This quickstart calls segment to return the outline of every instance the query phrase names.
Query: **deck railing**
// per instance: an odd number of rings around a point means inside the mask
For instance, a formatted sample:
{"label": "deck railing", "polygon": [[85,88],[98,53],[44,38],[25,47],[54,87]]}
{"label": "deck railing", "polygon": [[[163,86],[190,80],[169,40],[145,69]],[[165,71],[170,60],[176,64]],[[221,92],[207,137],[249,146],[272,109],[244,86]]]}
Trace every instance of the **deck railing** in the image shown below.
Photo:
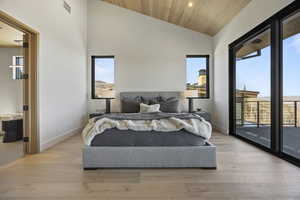
{"label": "deck railing", "polygon": [[[270,126],[271,122],[271,102],[269,101],[253,101],[241,100],[241,101],[237,103],[236,112],[237,119],[237,123],[243,126],[249,125],[250,126],[255,126],[259,127],[264,126]],[[300,107],[299,103],[300,101],[284,101],[283,104],[283,126],[287,126],[300,127],[300,118],[299,120],[300,112],[299,107]]]}

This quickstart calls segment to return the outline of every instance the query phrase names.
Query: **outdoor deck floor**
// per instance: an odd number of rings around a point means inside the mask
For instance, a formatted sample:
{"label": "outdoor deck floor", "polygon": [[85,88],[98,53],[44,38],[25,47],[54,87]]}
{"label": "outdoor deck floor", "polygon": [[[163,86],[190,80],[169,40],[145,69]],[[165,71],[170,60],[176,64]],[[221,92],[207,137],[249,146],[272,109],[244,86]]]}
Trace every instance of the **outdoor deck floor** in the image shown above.
{"label": "outdoor deck floor", "polygon": [[[283,130],[283,152],[287,153],[288,154],[297,158],[300,158],[300,128],[292,127],[284,127]],[[238,127],[237,130],[237,134],[246,138],[250,140],[258,143],[264,146],[268,147],[270,146],[270,142],[271,128],[269,127],[264,126],[262,127]]]}

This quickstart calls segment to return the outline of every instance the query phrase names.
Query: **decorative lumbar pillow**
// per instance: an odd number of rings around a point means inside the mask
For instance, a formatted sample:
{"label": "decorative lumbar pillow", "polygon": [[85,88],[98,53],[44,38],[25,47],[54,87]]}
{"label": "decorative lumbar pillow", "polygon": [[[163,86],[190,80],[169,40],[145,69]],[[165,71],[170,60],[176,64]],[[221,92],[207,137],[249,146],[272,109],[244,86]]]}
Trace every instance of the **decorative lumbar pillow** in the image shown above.
{"label": "decorative lumbar pillow", "polygon": [[140,113],[147,113],[156,112],[160,112],[160,104],[149,105],[142,103],[140,105]]}

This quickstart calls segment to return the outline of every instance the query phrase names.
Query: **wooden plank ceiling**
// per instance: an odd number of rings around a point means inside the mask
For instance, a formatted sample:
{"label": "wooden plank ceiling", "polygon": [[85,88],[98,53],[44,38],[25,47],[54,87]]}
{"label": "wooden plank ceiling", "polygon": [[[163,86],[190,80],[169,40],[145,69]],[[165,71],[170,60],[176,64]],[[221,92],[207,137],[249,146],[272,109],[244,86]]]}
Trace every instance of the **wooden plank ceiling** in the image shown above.
{"label": "wooden plank ceiling", "polygon": [[207,34],[213,36],[217,33],[243,8],[252,0],[103,0],[103,1],[125,8],[138,12],[142,14],[166,21],[173,24],[177,25],[199,32]]}

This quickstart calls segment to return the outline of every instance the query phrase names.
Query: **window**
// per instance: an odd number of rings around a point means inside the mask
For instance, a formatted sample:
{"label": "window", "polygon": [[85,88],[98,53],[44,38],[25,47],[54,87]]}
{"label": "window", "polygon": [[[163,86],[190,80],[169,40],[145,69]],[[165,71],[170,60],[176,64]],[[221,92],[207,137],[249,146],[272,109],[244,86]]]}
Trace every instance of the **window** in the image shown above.
{"label": "window", "polygon": [[115,96],[114,71],[115,64],[114,61],[114,56],[92,56],[92,99],[111,98]]}
{"label": "window", "polygon": [[209,56],[207,55],[190,55],[186,56],[186,89],[185,93],[186,93],[185,97],[202,98],[209,98]]}
{"label": "window", "polygon": [[300,112],[300,92],[299,83],[300,70],[299,66],[300,48],[300,28],[296,24],[300,24],[300,11],[293,14],[284,19],[282,23],[282,31],[281,35],[282,41],[282,80],[282,97],[283,101],[282,108],[282,113],[281,113],[283,121],[282,122],[283,127],[282,132],[282,148],[281,146],[283,152],[300,160],[300,140],[299,136],[300,128],[300,118],[299,120]]}
{"label": "window", "polygon": [[18,80],[22,79],[23,74],[23,70],[24,60],[23,56],[13,56],[13,65],[9,67],[13,68],[12,69],[12,79],[14,80]]}

